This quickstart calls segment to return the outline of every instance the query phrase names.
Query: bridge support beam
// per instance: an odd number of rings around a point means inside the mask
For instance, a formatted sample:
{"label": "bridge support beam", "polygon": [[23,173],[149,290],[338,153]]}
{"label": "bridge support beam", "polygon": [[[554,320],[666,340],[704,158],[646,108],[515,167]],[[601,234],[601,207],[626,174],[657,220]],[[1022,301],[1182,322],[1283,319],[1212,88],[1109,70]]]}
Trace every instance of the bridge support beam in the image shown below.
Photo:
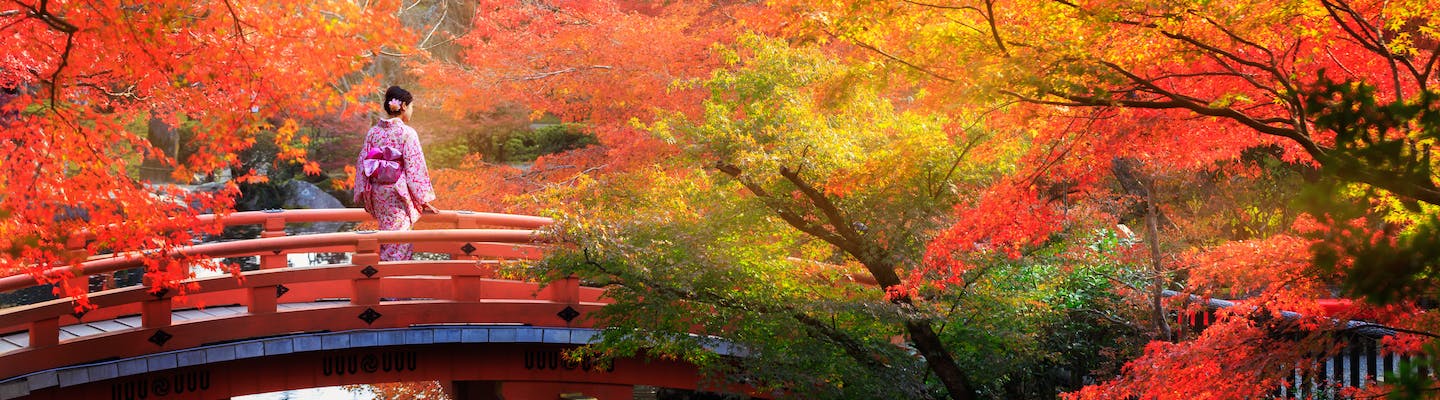
{"label": "bridge support beam", "polygon": [[571,304],[577,304],[579,301],[579,280],[575,275],[571,275],[564,278],[551,282],[546,289],[549,299],[558,303]]}

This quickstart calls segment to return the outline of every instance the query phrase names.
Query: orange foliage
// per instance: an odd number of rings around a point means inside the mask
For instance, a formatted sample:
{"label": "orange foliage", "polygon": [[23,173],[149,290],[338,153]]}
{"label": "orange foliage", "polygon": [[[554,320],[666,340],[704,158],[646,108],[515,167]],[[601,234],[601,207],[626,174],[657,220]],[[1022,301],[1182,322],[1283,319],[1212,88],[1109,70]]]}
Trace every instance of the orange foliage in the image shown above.
{"label": "orange foliage", "polygon": [[1056,223],[1061,217],[1056,207],[1042,199],[1034,186],[1011,181],[998,184],[983,193],[975,204],[957,207],[958,221],[937,236],[929,243],[923,268],[915,268],[907,280],[908,285],[917,285],[933,280],[940,287],[963,284],[962,275],[974,266],[966,259],[973,254],[997,254],[1012,258],[1019,258],[1025,250],[1046,241],[1050,235],[1063,227]]}
{"label": "orange foliage", "polygon": [[[120,1],[58,2],[41,1],[0,4],[0,35],[7,49],[0,57],[0,88],[15,94],[0,97],[0,149],[5,155],[0,185],[0,237],[6,238],[0,257],[0,274],[28,273],[47,283],[41,271],[75,261],[83,254],[142,249],[159,249],[146,263],[157,290],[188,274],[183,266],[202,260],[177,260],[166,257],[174,247],[190,244],[198,235],[217,232],[216,226],[196,226],[193,215],[229,210],[239,182],[264,181],[252,172],[236,177],[217,193],[187,193],[139,179],[134,171],[145,158],[175,168],[174,178],[184,183],[238,166],[237,152],[253,145],[259,132],[273,130],[283,159],[305,164],[307,173],[319,172],[302,149],[309,139],[298,135],[295,120],[338,111],[342,105],[353,101],[356,94],[337,91],[330,83],[365,66],[376,48],[408,36],[394,19],[399,2],[320,1],[316,3],[152,0],[139,5]],[[147,141],[143,122],[152,118],[194,133],[186,142],[195,151],[185,159],[174,159]],[[81,244],[82,232],[94,236],[81,253],[66,252],[66,242]],[[357,91],[375,90],[374,82],[356,87]]]}
{"label": "orange foliage", "polygon": [[1122,375],[1099,385],[1088,386],[1078,392],[1065,394],[1063,398],[1073,400],[1137,398],[1154,400],[1185,399],[1242,399],[1263,398],[1282,385],[1284,378],[1294,371],[1295,361],[1303,359],[1308,353],[1291,341],[1267,339],[1267,329],[1246,318],[1236,316],[1227,318],[1208,328],[1196,339],[1178,343],[1155,341],[1147,345],[1141,357],[1126,364]]}
{"label": "orange foliage", "polygon": [[[1311,241],[1288,235],[1278,235],[1269,238],[1254,240],[1228,242],[1209,248],[1192,250],[1185,255],[1185,263],[1190,265],[1189,285],[1206,295],[1224,298],[1249,298],[1263,293],[1269,295],[1282,294],[1302,298],[1328,297],[1328,291],[1314,279],[1306,277],[1306,270],[1309,266],[1309,256],[1306,250]],[[1283,309],[1301,312],[1290,305]]]}
{"label": "orange foliage", "polygon": [[394,382],[359,385],[345,385],[345,389],[353,393],[368,393],[373,394],[376,400],[413,400],[428,399],[441,400],[450,398],[445,392],[438,381],[421,381],[419,382]]}
{"label": "orange foliage", "polygon": [[[693,3],[643,3],[608,0],[573,0],[548,3],[481,1],[472,32],[455,42],[463,46],[464,65],[433,63],[418,67],[424,84],[444,103],[443,108],[459,114],[488,110],[501,104],[518,103],[534,109],[533,119],[550,112],[566,121],[584,122],[586,131],[598,136],[602,150],[539,160],[525,178],[535,183],[567,181],[579,173],[592,174],[609,170],[626,170],[675,152],[635,124],[652,122],[660,111],[696,113],[705,92],[686,83],[706,76],[721,63],[711,46],[733,40],[740,27],[726,13],[748,5]],[[473,182],[475,187],[452,186],[477,203],[461,203],[462,208],[484,207],[502,194],[473,195],[491,189],[520,189],[512,171],[477,171],[475,176],[461,177],[468,168],[461,168],[452,179]],[[482,183],[498,174],[511,183]]]}

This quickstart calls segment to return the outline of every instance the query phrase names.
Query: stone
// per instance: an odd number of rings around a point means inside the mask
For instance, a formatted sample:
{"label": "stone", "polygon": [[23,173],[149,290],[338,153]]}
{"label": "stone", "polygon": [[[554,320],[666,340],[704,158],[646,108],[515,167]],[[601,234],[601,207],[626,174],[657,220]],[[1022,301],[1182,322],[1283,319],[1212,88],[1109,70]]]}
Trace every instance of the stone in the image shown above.
{"label": "stone", "polygon": [[[282,208],[289,209],[311,209],[342,208],[346,207],[338,199],[311,183],[301,180],[293,179],[284,184],[282,191]],[[330,233],[339,231],[343,226],[344,222],[318,222],[306,224],[293,224],[287,227],[287,234],[301,234]]]}

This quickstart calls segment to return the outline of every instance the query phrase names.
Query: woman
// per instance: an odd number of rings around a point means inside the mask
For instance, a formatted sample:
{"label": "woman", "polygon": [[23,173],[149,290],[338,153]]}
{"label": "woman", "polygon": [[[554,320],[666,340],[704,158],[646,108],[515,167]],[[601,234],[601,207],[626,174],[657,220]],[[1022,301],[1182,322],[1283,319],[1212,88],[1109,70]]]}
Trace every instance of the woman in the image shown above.
{"label": "woman", "polygon": [[[409,230],[414,222],[418,220],[421,212],[434,213],[439,211],[431,204],[435,198],[423,153],[415,130],[406,124],[410,120],[413,110],[413,95],[396,85],[387,90],[382,105],[389,118],[380,121],[368,131],[360,153],[354,185],[354,201],[364,207],[378,222],[381,230]],[[413,244],[381,244],[380,251],[381,261],[411,260]]]}

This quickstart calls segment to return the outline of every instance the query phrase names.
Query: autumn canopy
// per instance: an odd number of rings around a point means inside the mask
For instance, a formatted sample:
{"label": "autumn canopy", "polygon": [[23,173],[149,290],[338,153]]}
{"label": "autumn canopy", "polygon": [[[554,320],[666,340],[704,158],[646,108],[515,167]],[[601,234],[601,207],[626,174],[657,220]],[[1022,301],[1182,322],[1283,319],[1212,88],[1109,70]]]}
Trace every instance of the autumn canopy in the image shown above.
{"label": "autumn canopy", "polygon": [[[282,2],[0,0],[0,273],[56,282],[46,271],[94,255],[146,249],[150,285],[183,290],[188,267],[233,268],[229,264],[170,256],[174,249],[226,234],[195,216],[272,207],[265,195],[294,180],[314,185],[346,200],[360,134],[379,117],[380,92],[391,83],[410,86],[417,96],[416,118],[442,208],[556,216],[551,253],[541,263],[513,266],[515,277],[544,281],[575,274],[616,301],[598,316],[608,328],[596,344],[576,351],[601,358],[641,354],[690,360],[721,383],[743,383],[783,398],[1107,398],[1424,397],[1440,389],[1424,356],[1356,385],[1320,380],[1328,359],[1361,341],[1408,360],[1440,351],[1440,182],[1431,153],[1440,143],[1440,7],[1423,0],[1112,1],[1028,0],[770,1],[462,0]],[[749,358],[723,358],[705,349],[712,335],[746,346]],[[85,289],[59,284],[55,296],[81,296]],[[1356,326],[1383,328],[1384,336],[1361,336]]]}

